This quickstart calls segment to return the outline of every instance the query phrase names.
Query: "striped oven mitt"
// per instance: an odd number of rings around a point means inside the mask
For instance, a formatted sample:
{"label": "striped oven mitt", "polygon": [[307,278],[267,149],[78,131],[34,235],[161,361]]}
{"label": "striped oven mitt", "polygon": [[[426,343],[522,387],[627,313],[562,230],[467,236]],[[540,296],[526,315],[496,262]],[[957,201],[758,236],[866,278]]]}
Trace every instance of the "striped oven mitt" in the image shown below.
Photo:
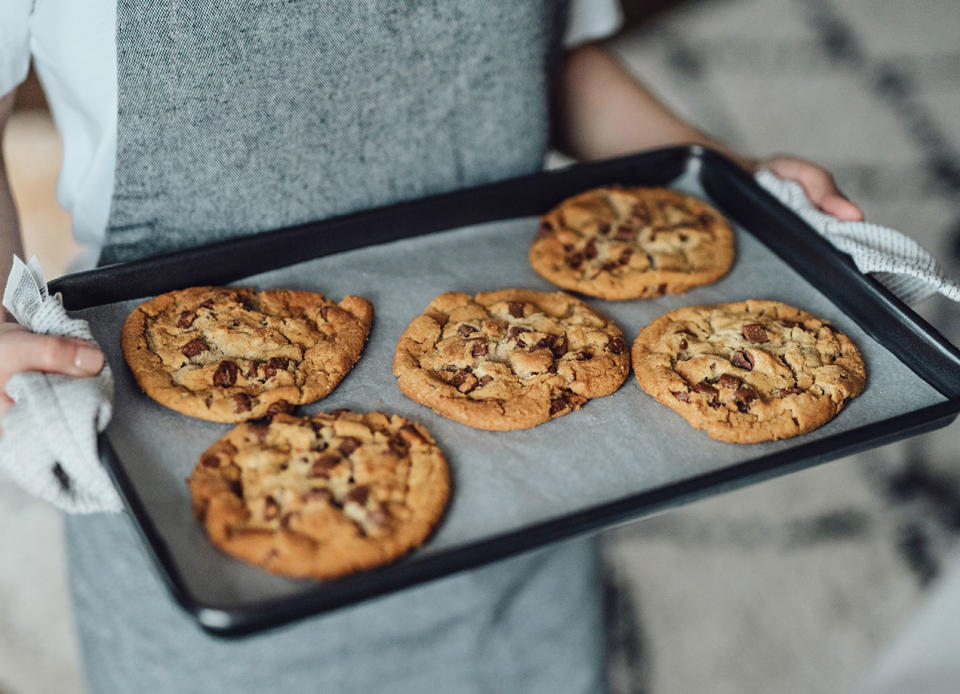
{"label": "striped oven mitt", "polygon": [[[117,512],[122,509],[121,500],[98,457],[97,434],[108,426],[112,413],[113,379],[109,366],[105,365],[98,377],[82,378],[32,372],[14,375],[5,388],[15,404],[4,416],[2,437],[0,441],[0,468],[12,479],[30,493],[70,513]],[[40,265],[34,256],[27,266],[16,257],[3,297],[3,304],[19,323],[36,333],[69,336],[94,342],[87,322],[68,317],[59,296],[49,296]]]}
{"label": "striped oven mitt", "polygon": [[840,250],[850,255],[861,272],[871,273],[890,291],[907,304],[915,304],[938,293],[960,302],[960,285],[947,278],[933,256],[909,237],[895,230],[871,223],[841,221],[819,210],[808,198],[799,183],[782,179],[769,171],[763,170],[754,175],[758,183],[796,213]]}

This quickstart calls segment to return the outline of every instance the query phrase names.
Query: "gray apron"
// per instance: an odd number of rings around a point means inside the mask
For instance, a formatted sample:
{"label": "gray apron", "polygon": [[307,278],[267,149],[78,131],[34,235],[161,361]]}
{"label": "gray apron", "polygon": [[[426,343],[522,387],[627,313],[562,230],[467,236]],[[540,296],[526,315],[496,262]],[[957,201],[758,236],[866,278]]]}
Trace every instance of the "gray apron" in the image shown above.
{"label": "gray apron", "polygon": [[[548,137],[548,79],[563,12],[547,0],[517,0],[506,4],[473,0],[326,2],[208,0],[152,1],[119,0],[118,9],[118,149],[114,197],[102,262],[122,261],[536,171],[541,167]],[[589,541],[569,542],[234,642],[208,637],[174,604],[146,557],[126,515],[66,518],[71,586],[91,693],[304,692],[578,693],[603,691],[603,628],[596,557]]]}

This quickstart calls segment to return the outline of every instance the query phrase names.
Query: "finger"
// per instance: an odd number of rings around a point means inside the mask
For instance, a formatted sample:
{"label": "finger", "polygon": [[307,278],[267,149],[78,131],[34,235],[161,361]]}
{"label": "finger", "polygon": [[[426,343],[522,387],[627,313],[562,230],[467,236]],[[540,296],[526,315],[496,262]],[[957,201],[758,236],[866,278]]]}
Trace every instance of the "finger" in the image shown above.
{"label": "finger", "polygon": [[766,167],[782,178],[795,181],[799,183],[810,201],[823,211],[843,221],[861,221],[864,213],[858,206],[851,202],[840,192],[833,177],[828,171],[817,165],[802,159],[791,157],[776,157],[766,162]]}
{"label": "finger", "polygon": [[819,205],[824,212],[833,216],[842,221],[864,221],[864,215],[862,209],[855,204],[851,202],[841,194],[837,195],[828,195]]}
{"label": "finger", "polygon": [[100,372],[104,364],[104,357],[102,352],[90,343],[77,339],[52,336],[42,336],[27,332],[23,332],[11,336],[5,351],[6,361],[4,371],[12,374],[29,371],[38,371],[48,373],[58,373],[74,376],[93,376]]}

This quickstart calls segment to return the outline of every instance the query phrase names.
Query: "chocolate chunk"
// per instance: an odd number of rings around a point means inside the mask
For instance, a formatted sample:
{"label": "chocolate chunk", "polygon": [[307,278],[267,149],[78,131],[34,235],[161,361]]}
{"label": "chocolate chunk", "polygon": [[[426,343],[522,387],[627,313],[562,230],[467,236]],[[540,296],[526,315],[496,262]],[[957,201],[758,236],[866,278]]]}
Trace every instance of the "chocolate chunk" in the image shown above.
{"label": "chocolate chunk", "polygon": [[689,402],[689,391],[684,391],[674,392],[670,392],[679,400],[683,402]]}
{"label": "chocolate chunk", "polygon": [[533,347],[533,349],[551,349],[558,336],[549,334],[539,340]]}
{"label": "chocolate chunk", "polygon": [[756,393],[751,389],[747,387],[739,387],[734,394],[738,409],[742,412],[749,412],[752,403],[757,397]]}
{"label": "chocolate chunk", "polygon": [[492,376],[488,375],[485,375],[480,378],[478,382],[478,386],[481,387],[485,386],[490,383],[494,380]]}
{"label": "chocolate chunk", "polygon": [[277,501],[271,496],[267,496],[264,500],[264,512],[263,510],[264,519],[271,520],[279,514],[280,507]]}
{"label": "chocolate chunk", "polygon": [[243,486],[241,480],[234,480],[230,482],[229,486],[231,493],[240,498],[243,498]]}
{"label": "chocolate chunk", "polygon": [[740,387],[742,383],[742,379],[732,375],[726,374],[722,374],[717,383],[722,387],[730,389],[736,389]]}
{"label": "chocolate chunk", "polygon": [[625,248],[621,253],[618,262],[621,265],[625,265],[629,264],[630,258],[633,254],[633,250],[629,248]]}
{"label": "chocolate chunk", "polygon": [[609,272],[619,267],[619,263],[610,261],[605,263],[601,266],[601,270]]}
{"label": "chocolate chunk", "polygon": [[713,386],[705,381],[701,381],[694,386],[694,389],[698,392],[704,393],[715,397],[719,396],[719,391]]}
{"label": "chocolate chunk", "polygon": [[638,226],[649,224],[649,216],[645,211],[638,207],[633,209],[633,210],[629,218],[630,222]]}
{"label": "chocolate chunk", "polygon": [[524,304],[521,302],[508,302],[508,310],[511,316],[518,318],[522,318],[524,315]]}
{"label": "chocolate chunk", "polygon": [[237,298],[239,303],[241,304],[244,310],[251,312],[259,312],[260,308],[259,301],[253,296],[246,296],[242,295]]}
{"label": "chocolate chunk", "polygon": [[567,350],[567,341],[565,336],[551,336],[555,338],[553,344],[550,349],[555,358],[560,358]]}
{"label": "chocolate chunk", "polygon": [[269,432],[269,425],[262,423],[248,424],[248,431],[261,443],[265,441]]}
{"label": "chocolate chunk", "polygon": [[542,222],[538,229],[536,237],[538,239],[542,239],[550,236],[554,233],[551,224],[548,222]]}
{"label": "chocolate chunk", "polygon": [[686,350],[688,347],[688,343],[686,339],[681,338],[679,345],[680,350]]}
{"label": "chocolate chunk", "polygon": [[[667,284],[665,283],[661,283],[660,285],[659,283],[657,290],[660,295],[662,295],[666,293],[667,289]],[[652,262],[651,265],[652,267]]]}
{"label": "chocolate chunk", "polygon": [[177,327],[184,329],[191,327],[195,319],[196,315],[194,311],[184,310],[180,315],[177,322]]}
{"label": "chocolate chunk", "polygon": [[777,397],[782,398],[791,395],[797,394],[801,394],[805,392],[804,390],[798,387],[789,387],[778,389],[776,392]]}
{"label": "chocolate chunk", "polygon": [[738,350],[733,352],[730,360],[733,365],[746,370],[752,370],[754,363],[754,358],[750,353],[744,350]]}
{"label": "chocolate chunk", "polygon": [[609,234],[611,228],[610,223],[602,222],[598,224],[597,230],[599,234],[604,235]]}
{"label": "chocolate chunk", "polygon": [[355,503],[362,506],[366,504],[369,494],[369,487],[365,485],[359,485],[350,490],[345,497],[345,503]]}
{"label": "chocolate chunk", "polygon": [[624,225],[620,225],[612,237],[618,240],[625,241],[632,240],[635,236],[637,232],[636,230]]}
{"label": "chocolate chunk", "polygon": [[458,333],[463,337],[468,337],[472,333],[476,332],[477,329],[467,324],[461,324],[458,328]]}
{"label": "chocolate chunk", "polygon": [[285,400],[277,400],[269,405],[266,411],[266,415],[271,417],[277,414],[290,412],[293,408],[292,404]]}
{"label": "chocolate chunk", "polygon": [[450,380],[449,382],[453,387],[458,388],[463,384],[469,374],[469,372],[464,369],[462,369],[455,374]]}
{"label": "chocolate chunk", "polygon": [[210,349],[206,342],[200,338],[195,338],[182,347],[182,353],[189,358],[196,356],[201,353]]}
{"label": "chocolate chunk", "polygon": [[309,478],[328,477],[328,471],[338,465],[340,461],[339,457],[329,454],[325,454],[316,460],[311,467],[308,476]]}
{"label": "chocolate chunk", "polygon": [[251,407],[251,401],[249,395],[242,393],[238,393],[234,395],[235,407],[235,412],[239,414],[241,413],[250,411]]}
{"label": "chocolate chunk", "polygon": [[427,440],[411,425],[408,424],[402,427],[398,430],[397,435],[403,442],[405,446],[426,444]]}
{"label": "chocolate chunk", "polygon": [[468,371],[462,372],[463,376],[463,380],[456,387],[459,392],[465,394],[470,392],[478,385],[478,378]]}
{"label": "chocolate chunk", "polygon": [[225,360],[220,362],[213,376],[213,385],[220,387],[231,387],[235,385],[239,371],[239,369],[235,363],[229,360]]}
{"label": "chocolate chunk", "polygon": [[214,299],[212,298],[208,298],[200,304],[199,303],[199,307],[208,308],[212,308],[214,304]]}
{"label": "chocolate chunk", "polygon": [[794,328],[803,328],[803,324],[798,321],[789,320],[785,319],[781,319],[780,323],[786,327],[791,329]]}
{"label": "chocolate chunk", "polygon": [[622,353],[626,349],[626,345],[623,339],[619,337],[614,337],[616,338],[611,339],[607,345],[606,344],[606,349],[612,353],[618,355]]}
{"label": "chocolate chunk", "polygon": [[218,468],[220,464],[219,458],[215,455],[210,454],[202,456],[200,463],[203,467],[214,468]]}
{"label": "chocolate chunk", "polygon": [[268,362],[267,366],[274,369],[281,370],[285,370],[289,363],[289,359],[285,357],[271,357]]}
{"label": "chocolate chunk", "polygon": [[577,269],[584,263],[585,257],[583,253],[578,252],[572,254],[566,259],[566,263],[573,269]]}
{"label": "chocolate chunk", "polygon": [[329,320],[329,313],[330,307],[326,305],[322,305],[318,310],[318,312],[323,321],[328,322]]}
{"label": "chocolate chunk", "polygon": [[345,456],[348,456],[354,452],[360,445],[359,439],[352,437],[344,437],[337,449]]}
{"label": "chocolate chunk", "polygon": [[598,250],[595,242],[592,238],[585,247],[583,252],[587,259],[592,259],[598,256]]}
{"label": "chocolate chunk", "polygon": [[743,325],[742,332],[743,337],[748,341],[752,343],[763,343],[769,341],[769,337],[765,328],[758,324]]}
{"label": "chocolate chunk", "polygon": [[246,377],[249,379],[253,379],[258,377],[260,362],[254,361],[250,364]]}
{"label": "chocolate chunk", "polygon": [[471,351],[471,356],[477,357],[487,355],[488,351],[488,347],[485,340],[482,338],[477,338],[472,346]]}
{"label": "chocolate chunk", "polygon": [[289,359],[285,357],[271,357],[264,368],[264,376],[268,379],[274,377],[278,371],[286,370],[289,362]]}
{"label": "chocolate chunk", "polygon": [[583,350],[578,352],[573,356],[576,361],[583,361],[591,359],[593,357],[587,350]]}
{"label": "chocolate chunk", "polygon": [[520,333],[530,332],[529,329],[517,326],[511,326],[508,331],[508,340],[518,340]]}
{"label": "chocolate chunk", "polygon": [[554,415],[560,412],[568,407],[568,401],[566,395],[562,395],[558,397],[551,399],[550,411],[550,415]]}

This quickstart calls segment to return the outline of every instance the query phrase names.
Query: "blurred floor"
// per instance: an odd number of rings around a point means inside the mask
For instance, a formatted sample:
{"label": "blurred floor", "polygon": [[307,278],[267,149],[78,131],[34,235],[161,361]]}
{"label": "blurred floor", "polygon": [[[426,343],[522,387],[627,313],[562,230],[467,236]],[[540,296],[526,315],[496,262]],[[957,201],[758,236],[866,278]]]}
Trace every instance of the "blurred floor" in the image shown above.
{"label": "blurred floor", "polygon": [[[954,545],[960,526],[960,426],[686,506],[606,534],[613,611],[611,680],[614,694],[847,692],[914,609]],[[909,4],[886,0],[714,0],[680,4],[649,26],[629,30],[612,42],[616,51],[659,94],[706,130],[751,153],[789,150],[826,164],[871,220],[909,232],[960,277],[960,50],[960,8],[954,0],[923,0]],[[0,478],[0,694],[82,693],[64,580],[59,516]],[[50,119],[40,113],[20,112],[9,126],[4,144],[29,253],[37,253],[49,278],[61,275],[78,249],[69,236],[69,221],[51,197],[61,152]],[[933,298],[920,311],[955,342],[960,341],[960,309]]]}

